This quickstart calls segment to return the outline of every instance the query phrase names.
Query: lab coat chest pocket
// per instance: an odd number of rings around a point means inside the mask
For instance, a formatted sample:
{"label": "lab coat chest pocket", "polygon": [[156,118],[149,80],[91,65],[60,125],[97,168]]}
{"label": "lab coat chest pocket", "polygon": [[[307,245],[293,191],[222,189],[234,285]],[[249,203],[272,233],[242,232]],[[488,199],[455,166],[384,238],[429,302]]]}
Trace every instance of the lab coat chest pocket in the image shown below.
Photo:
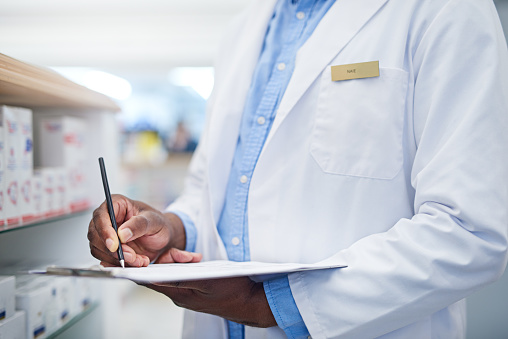
{"label": "lab coat chest pocket", "polygon": [[310,153],[324,172],[332,174],[379,179],[393,179],[403,166],[402,138],[405,104],[408,81],[408,73],[400,69],[391,69],[381,68],[379,77],[332,82],[329,66],[321,78],[321,86],[310,143]]}

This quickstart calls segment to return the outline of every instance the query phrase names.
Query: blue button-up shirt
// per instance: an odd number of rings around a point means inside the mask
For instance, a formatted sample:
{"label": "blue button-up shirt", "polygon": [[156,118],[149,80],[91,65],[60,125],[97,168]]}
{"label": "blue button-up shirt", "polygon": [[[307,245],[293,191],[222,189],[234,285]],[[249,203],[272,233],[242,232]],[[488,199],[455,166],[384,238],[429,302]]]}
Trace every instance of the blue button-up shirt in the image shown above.
{"label": "blue button-up shirt", "polygon": [[[227,187],[225,203],[218,224],[218,231],[224,243],[230,261],[250,261],[247,214],[247,205],[250,181],[259,156],[275,117],[278,106],[293,73],[297,52],[312,33],[322,18],[334,2],[334,0],[278,0],[265,37],[264,44],[254,74],[244,110],[237,144]],[[264,285],[266,296],[278,325],[283,329],[289,338],[305,337],[309,334],[296,305],[287,277],[266,281]],[[187,237],[187,250],[194,250],[196,231],[190,220],[185,216],[180,215],[184,221]],[[233,322],[228,322],[229,330],[229,338],[244,338],[244,326]]]}

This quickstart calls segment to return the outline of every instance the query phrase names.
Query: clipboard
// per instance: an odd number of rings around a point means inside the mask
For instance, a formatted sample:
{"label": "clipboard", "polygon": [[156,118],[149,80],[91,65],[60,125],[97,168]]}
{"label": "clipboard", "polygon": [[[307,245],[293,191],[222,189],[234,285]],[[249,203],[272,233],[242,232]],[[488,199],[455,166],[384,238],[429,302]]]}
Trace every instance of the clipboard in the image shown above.
{"label": "clipboard", "polygon": [[60,276],[71,276],[101,278],[126,279],[139,283],[151,283],[174,282],[228,278],[246,276],[250,277],[257,281],[263,281],[281,275],[290,273],[317,270],[335,269],[347,267],[343,264],[318,263],[312,264],[290,263],[267,263],[250,261],[248,262],[239,262],[218,260],[216,261],[208,261],[196,263],[186,263],[152,264],[146,267],[129,267],[125,268],[117,267],[109,267],[95,266],[87,268],[71,267],[50,266],[43,270],[32,270],[27,273],[32,274],[36,274]]}

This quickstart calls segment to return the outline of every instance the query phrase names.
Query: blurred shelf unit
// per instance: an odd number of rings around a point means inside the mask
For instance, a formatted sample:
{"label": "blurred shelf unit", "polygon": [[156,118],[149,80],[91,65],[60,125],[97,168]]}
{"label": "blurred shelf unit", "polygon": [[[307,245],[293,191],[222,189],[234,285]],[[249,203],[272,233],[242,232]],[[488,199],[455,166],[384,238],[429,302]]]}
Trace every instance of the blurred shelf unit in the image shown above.
{"label": "blurred shelf unit", "polygon": [[70,221],[74,220],[74,217],[81,216],[86,216],[92,214],[91,209],[83,209],[85,210],[74,211],[76,212],[62,214],[49,217],[42,217],[37,219],[33,221],[21,223],[13,226],[5,225],[0,230],[0,234],[18,231],[22,229],[27,229],[40,226],[42,227],[46,224],[51,224],[57,222],[64,221]]}
{"label": "blurred shelf unit", "polygon": [[81,312],[72,317],[60,327],[56,330],[48,335],[46,339],[56,339],[65,336],[66,332],[70,330],[75,325],[82,321],[90,314],[96,310],[100,306],[96,301],[85,307]]}
{"label": "blurred shelf unit", "polygon": [[[120,110],[119,106],[108,97],[77,84],[49,69],[28,64],[0,54],[0,90],[1,138],[0,155],[2,159],[0,170],[4,175],[0,182],[4,187],[0,203],[0,232],[20,226],[36,224],[45,219],[84,210],[99,201],[97,191],[90,190],[91,179],[87,174],[97,166],[93,159],[102,156],[115,163],[108,168],[110,172],[117,168],[116,126],[113,115]],[[25,215],[23,198],[29,199],[27,195],[32,195],[31,200],[39,200],[39,211],[30,211]],[[50,191],[54,201],[48,201],[40,197]],[[10,211],[14,207],[24,213],[13,217]],[[9,176],[22,175],[15,183]],[[76,189],[76,182],[85,188]]]}
{"label": "blurred shelf unit", "polygon": [[[92,259],[86,237],[87,227],[92,215],[91,209],[99,205],[105,199],[97,159],[104,156],[108,169],[110,187],[115,190],[116,175],[120,169],[119,136],[115,113],[121,110],[110,98],[72,82],[52,70],[19,61],[0,53],[0,275],[15,276],[16,285],[14,294],[18,297],[26,292],[26,287],[20,287],[19,282],[28,279],[40,279],[29,276],[17,275],[19,271],[55,264],[89,263]],[[77,338],[75,333],[69,337],[68,333],[73,331],[84,332],[82,337],[98,337],[93,332],[102,327],[100,297],[96,302],[80,311],[54,331],[49,331],[51,323],[38,323],[35,329],[28,326],[35,316],[26,310],[26,338]],[[1,332],[2,326],[9,318],[3,318],[0,304],[0,338],[14,338]],[[17,304],[16,314],[28,308]],[[23,199],[34,202],[28,208]],[[17,131],[16,139],[9,133]],[[53,180],[50,186],[46,180]],[[51,194],[45,191],[51,187]]]}

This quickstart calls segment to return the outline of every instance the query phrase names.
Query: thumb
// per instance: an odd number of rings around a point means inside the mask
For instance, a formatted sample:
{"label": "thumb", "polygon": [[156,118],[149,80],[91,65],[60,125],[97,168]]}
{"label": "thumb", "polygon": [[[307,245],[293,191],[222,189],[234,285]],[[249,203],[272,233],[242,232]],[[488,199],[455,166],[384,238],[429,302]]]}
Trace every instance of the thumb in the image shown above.
{"label": "thumb", "polygon": [[202,258],[202,254],[200,253],[191,252],[180,250],[176,248],[172,248],[167,251],[161,254],[155,263],[193,263],[200,262]]}

